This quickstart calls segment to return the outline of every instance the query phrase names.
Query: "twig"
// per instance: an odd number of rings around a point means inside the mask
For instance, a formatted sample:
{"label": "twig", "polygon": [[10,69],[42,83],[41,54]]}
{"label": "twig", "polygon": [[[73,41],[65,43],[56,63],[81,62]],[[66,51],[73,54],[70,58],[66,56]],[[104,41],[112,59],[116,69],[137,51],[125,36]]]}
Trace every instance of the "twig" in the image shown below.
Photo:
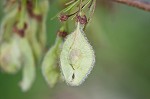
{"label": "twig", "polygon": [[150,2],[146,1],[138,0],[112,0],[112,1],[124,4],[138,8],[143,10],[148,11],[150,12]]}

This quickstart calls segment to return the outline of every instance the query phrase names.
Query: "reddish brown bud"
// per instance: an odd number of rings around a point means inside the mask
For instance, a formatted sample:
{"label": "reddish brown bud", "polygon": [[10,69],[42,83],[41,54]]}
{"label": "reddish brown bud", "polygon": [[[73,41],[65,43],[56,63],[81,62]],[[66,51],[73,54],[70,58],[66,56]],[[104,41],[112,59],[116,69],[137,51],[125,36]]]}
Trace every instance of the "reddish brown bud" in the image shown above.
{"label": "reddish brown bud", "polygon": [[33,2],[31,0],[27,0],[27,10],[30,12],[32,12],[33,6]]}
{"label": "reddish brown bud", "polygon": [[14,32],[20,36],[20,37],[24,37],[25,35],[25,30],[27,29],[27,25],[28,24],[24,23],[24,27],[22,29],[18,29],[16,25],[17,23],[14,25],[13,32]]}
{"label": "reddish brown bud", "polygon": [[87,19],[85,15],[82,16],[78,15],[77,16],[77,22],[80,22],[80,24],[85,24],[83,25],[87,24]]}
{"label": "reddish brown bud", "polygon": [[20,37],[24,37],[25,33],[24,34],[24,30],[20,29],[20,30],[16,28],[18,27],[14,27],[13,29],[13,33],[14,32],[20,36]]}
{"label": "reddish brown bud", "polygon": [[27,0],[27,10],[30,17],[34,18],[38,21],[40,21],[38,22],[42,21],[42,17],[43,18],[41,14],[35,14],[33,10],[34,7],[33,2],[32,0]]}
{"label": "reddish brown bud", "polygon": [[67,15],[61,14],[63,15],[60,15],[59,19],[61,22],[66,21],[68,20],[69,16]]}
{"label": "reddish brown bud", "polygon": [[57,35],[60,37],[65,38],[66,37],[68,33],[64,31],[58,31]]}

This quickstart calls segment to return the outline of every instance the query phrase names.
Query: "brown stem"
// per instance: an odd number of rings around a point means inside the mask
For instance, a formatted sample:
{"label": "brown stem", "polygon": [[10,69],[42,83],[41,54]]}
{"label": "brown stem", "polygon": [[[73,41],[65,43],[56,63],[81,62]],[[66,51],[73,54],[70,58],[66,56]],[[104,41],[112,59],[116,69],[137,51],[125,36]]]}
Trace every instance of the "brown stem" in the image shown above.
{"label": "brown stem", "polygon": [[148,11],[150,12],[150,2],[146,1],[138,0],[112,0],[112,1],[124,4],[138,8],[143,10]]}

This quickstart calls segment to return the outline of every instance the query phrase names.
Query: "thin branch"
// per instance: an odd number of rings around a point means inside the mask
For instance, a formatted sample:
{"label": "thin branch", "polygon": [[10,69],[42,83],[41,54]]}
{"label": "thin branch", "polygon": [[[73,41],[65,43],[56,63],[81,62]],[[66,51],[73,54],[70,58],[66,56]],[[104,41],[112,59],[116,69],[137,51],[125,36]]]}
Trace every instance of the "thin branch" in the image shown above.
{"label": "thin branch", "polygon": [[148,11],[150,12],[150,2],[146,1],[138,0],[112,0],[112,1],[124,4],[138,8],[143,10]]}

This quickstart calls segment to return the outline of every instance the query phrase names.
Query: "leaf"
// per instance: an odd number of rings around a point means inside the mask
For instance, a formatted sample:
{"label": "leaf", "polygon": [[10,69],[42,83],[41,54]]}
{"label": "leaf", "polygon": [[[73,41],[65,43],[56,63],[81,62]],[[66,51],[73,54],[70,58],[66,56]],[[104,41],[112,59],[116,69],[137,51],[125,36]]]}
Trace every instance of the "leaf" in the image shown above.
{"label": "leaf", "polygon": [[80,0],[78,0],[76,1],[62,10],[57,14],[53,17],[50,19],[52,20],[57,17],[62,13],[65,13],[70,10],[77,5]]}
{"label": "leaf", "polygon": [[94,14],[96,6],[96,0],[93,0],[93,1],[90,7],[89,14],[89,19],[88,19],[90,22]]}
{"label": "leaf", "polygon": [[78,22],[76,30],[68,36],[66,40],[63,45],[62,51],[60,57],[60,61],[62,73],[66,82],[70,85],[75,86],[77,86],[81,84],[85,79],[92,69],[94,65],[95,61],[95,57],[94,52],[91,46],[88,42],[83,31],[83,27]]}
{"label": "leaf", "polygon": [[27,39],[25,38],[20,38],[20,46],[22,53],[23,68],[23,76],[22,80],[20,84],[20,86],[22,90],[23,91],[25,92],[29,90],[35,79],[35,64],[33,54],[31,48]]}
{"label": "leaf", "polygon": [[44,58],[42,65],[42,71],[43,75],[50,87],[53,87],[57,82],[60,77],[59,64],[58,66],[59,60],[60,51],[60,47],[62,43],[62,42],[61,38],[57,38],[55,45],[53,46],[52,47],[47,53]]}

